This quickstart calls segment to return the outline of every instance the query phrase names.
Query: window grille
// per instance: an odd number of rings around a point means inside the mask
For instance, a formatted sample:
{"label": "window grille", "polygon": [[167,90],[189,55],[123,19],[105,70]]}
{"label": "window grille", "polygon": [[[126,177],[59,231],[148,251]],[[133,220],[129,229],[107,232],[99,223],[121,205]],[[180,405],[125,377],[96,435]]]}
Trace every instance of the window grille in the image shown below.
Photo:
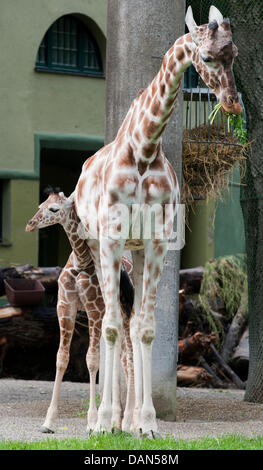
{"label": "window grille", "polygon": [[62,73],[67,73],[92,76],[103,76],[103,70],[101,57],[99,49],[95,39],[90,32],[80,20],[69,14],[58,19],[48,30],[40,44],[36,60],[36,70],[48,71]]}

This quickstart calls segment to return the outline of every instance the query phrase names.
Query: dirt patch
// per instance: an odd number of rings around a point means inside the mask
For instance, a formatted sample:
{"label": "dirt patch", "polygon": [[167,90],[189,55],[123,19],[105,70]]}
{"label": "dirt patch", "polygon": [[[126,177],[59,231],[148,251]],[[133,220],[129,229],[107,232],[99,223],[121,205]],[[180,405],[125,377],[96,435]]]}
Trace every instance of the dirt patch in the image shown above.
{"label": "dirt patch", "polygon": [[[230,390],[177,388],[177,418],[175,422],[167,422],[158,420],[159,428],[162,435],[169,434],[186,439],[192,439],[207,435],[214,436],[234,432],[248,436],[263,434],[263,405],[244,402],[244,391]],[[50,402],[53,385],[53,382],[16,380],[10,379],[0,379],[0,413],[1,417],[0,428],[0,440],[38,440],[52,437],[41,433],[39,429],[44,420],[45,415]],[[89,396],[89,385],[84,383],[63,382],[62,386],[59,418],[56,423],[56,433],[51,436],[56,438],[77,437],[86,438],[86,407]]]}

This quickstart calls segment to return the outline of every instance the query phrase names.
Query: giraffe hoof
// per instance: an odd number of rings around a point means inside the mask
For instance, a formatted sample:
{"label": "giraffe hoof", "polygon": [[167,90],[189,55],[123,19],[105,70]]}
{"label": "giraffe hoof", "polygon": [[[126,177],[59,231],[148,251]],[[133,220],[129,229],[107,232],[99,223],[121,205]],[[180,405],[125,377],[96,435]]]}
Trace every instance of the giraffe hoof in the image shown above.
{"label": "giraffe hoof", "polygon": [[122,434],[122,430],[120,428],[114,427],[113,427],[111,431],[111,433],[117,435]]}
{"label": "giraffe hoof", "polygon": [[44,433],[54,434],[54,431],[44,426],[41,426],[40,430],[43,434]]}
{"label": "giraffe hoof", "polygon": [[146,432],[142,434],[143,438],[146,438],[154,440],[157,439],[157,440],[162,438],[160,434],[157,432],[151,430]]}
{"label": "giraffe hoof", "polygon": [[131,433],[136,437],[136,438],[141,440],[143,436],[141,427],[139,430],[136,430]]}

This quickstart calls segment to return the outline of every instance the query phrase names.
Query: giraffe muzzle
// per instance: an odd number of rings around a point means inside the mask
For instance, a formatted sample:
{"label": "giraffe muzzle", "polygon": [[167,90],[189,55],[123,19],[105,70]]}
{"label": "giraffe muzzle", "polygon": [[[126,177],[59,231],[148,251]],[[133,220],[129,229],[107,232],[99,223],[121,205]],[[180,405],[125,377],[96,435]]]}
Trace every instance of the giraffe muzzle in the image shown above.
{"label": "giraffe muzzle", "polygon": [[241,105],[238,96],[237,98],[232,95],[228,95],[227,97],[222,104],[222,109],[223,113],[227,112],[232,114],[236,114],[237,115],[242,113],[242,107]]}
{"label": "giraffe muzzle", "polygon": [[27,224],[25,230],[27,232],[32,232],[36,230],[36,223],[32,220],[30,220]]}

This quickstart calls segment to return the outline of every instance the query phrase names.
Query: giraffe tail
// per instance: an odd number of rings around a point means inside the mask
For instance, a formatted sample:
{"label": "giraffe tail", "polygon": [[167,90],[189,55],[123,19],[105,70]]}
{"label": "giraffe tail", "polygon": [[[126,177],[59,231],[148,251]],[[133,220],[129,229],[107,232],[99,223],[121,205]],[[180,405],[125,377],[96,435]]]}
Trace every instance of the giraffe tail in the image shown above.
{"label": "giraffe tail", "polygon": [[125,270],[121,269],[120,284],[120,301],[124,311],[126,313],[128,317],[130,317],[133,305],[134,299],[134,288],[132,283],[128,274]]}

